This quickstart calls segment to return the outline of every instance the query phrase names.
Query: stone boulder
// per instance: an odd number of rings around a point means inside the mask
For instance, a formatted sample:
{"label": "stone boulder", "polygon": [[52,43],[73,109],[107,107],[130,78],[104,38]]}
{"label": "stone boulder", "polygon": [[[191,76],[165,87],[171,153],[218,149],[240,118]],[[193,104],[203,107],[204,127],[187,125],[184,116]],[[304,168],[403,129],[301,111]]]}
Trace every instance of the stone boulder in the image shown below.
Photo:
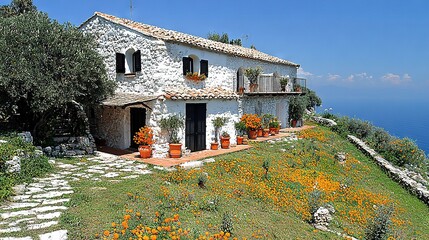
{"label": "stone boulder", "polygon": [[17,156],[15,156],[10,160],[5,162],[6,170],[9,173],[20,173],[21,167],[21,158]]}
{"label": "stone boulder", "polygon": [[33,144],[33,138],[30,132],[21,132],[23,133],[18,133],[18,136],[22,137],[23,140],[28,143]]}
{"label": "stone boulder", "polygon": [[313,219],[314,223],[313,224],[315,228],[320,229],[326,231],[328,228],[330,221],[333,219],[330,212],[327,208],[323,207],[319,207],[319,208],[313,215]]}

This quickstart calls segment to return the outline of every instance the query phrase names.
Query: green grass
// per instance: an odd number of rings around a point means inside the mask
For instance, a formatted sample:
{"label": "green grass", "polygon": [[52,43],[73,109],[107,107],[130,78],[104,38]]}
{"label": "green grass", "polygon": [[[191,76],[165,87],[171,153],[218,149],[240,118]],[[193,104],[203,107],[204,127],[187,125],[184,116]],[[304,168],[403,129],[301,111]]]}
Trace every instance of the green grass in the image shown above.
{"label": "green grass", "polygon": [[[212,234],[219,233],[223,214],[231,212],[234,228],[233,237],[252,239],[257,237],[265,239],[330,239],[341,238],[333,234],[317,231],[308,223],[308,197],[315,185],[323,192],[321,204],[332,204],[336,210],[330,228],[362,239],[367,221],[374,215],[374,205],[383,203],[395,205],[395,211],[389,235],[399,239],[429,239],[429,208],[389,178],[368,158],[347,141],[325,128],[319,126],[299,141],[290,143],[280,142],[274,144],[264,143],[253,143],[253,149],[217,157],[215,163],[206,164],[202,169],[185,171],[181,170],[171,173],[156,171],[152,174],[118,182],[103,181],[97,182],[83,180],[71,183],[75,191],[69,204],[69,209],[61,218],[62,227],[68,229],[70,239],[92,239],[105,230],[112,230],[111,223],[121,223],[127,210],[132,209],[130,224],[131,230],[139,223],[152,227],[158,225],[154,221],[156,211],[165,217],[171,217],[175,214],[180,215],[181,228],[190,230],[189,238],[193,239],[208,232]],[[343,166],[334,159],[335,152],[346,152],[349,158]],[[203,172],[209,174],[205,188],[198,187],[198,179]],[[266,180],[263,165],[264,161],[269,161],[268,175]],[[138,220],[134,217],[136,212],[140,212],[143,216]],[[347,186],[346,190],[340,188],[339,184]],[[125,240],[131,235],[127,232]]]}

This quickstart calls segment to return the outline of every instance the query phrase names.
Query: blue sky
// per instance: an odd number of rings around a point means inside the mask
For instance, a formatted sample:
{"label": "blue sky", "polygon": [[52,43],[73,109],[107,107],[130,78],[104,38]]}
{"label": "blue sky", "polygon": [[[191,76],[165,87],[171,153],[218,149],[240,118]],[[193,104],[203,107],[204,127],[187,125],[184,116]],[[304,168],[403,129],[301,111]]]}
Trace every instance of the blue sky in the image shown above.
{"label": "blue sky", "polygon": [[[308,86],[318,92],[324,99],[359,98],[371,98],[383,100],[394,98],[429,100],[429,1],[423,0],[404,1],[390,0],[336,0],[312,1],[308,0],[292,1],[217,0],[215,1],[133,0],[133,20],[204,37],[210,32],[228,33],[231,38],[242,38],[245,46],[255,45],[258,50],[301,64],[300,74],[308,79]],[[130,0],[33,0],[37,8],[60,22],[70,22],[75,25],[79,25],[97,11],[103,12],[125,18],[130,18]],[[9,4],[10,0],[0,0],[0,5]]]}

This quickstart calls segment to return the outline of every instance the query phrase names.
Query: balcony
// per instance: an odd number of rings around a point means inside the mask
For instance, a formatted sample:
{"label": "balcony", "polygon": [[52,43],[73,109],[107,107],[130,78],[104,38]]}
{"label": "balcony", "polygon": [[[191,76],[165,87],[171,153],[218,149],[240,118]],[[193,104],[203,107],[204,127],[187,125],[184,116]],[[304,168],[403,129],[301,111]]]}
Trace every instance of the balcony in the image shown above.
{"label": "balcony", "polygon": [[262,74],[258,76],[257,85],[251,87],[246,78],[240,79],[242,84],[241,86],[245,86],[243,94],[248,96],[259,95],[301,95],[306,93],[306,79],[302,78],[289,78],[289,80],[285,86],[282,87],[281,80],[285,78],[284,76],[280,76],[275,74]]}

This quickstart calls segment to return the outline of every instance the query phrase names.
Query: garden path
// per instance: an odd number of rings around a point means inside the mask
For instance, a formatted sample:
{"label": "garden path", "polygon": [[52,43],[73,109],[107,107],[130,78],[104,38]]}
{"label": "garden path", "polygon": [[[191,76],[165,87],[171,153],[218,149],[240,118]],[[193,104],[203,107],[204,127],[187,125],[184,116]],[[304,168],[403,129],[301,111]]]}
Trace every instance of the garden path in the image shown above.
{"label": "garden path", "polygon": [[146,164],[121,159],[116,156],[104,153],[98,152],[96,157],[84,158],[80,161],[76,157],[76,162],[64,159],[49,160],[55,167],[55,171],[42,178],[35,178],[33,183],[19,185],[14,187],[16,195],[11,197],[10,201],[0,204],[0,240],[46,240],[50,239],[60,240],[67,239],[67,229],[61,229],[59,222],[61,214],[68,208],[67,205],[70,200],[70,194],[75,193],[69,182],[87,179],[94,181],[121,181],[125,179],[136,178],[140,175],[151,173]]}

